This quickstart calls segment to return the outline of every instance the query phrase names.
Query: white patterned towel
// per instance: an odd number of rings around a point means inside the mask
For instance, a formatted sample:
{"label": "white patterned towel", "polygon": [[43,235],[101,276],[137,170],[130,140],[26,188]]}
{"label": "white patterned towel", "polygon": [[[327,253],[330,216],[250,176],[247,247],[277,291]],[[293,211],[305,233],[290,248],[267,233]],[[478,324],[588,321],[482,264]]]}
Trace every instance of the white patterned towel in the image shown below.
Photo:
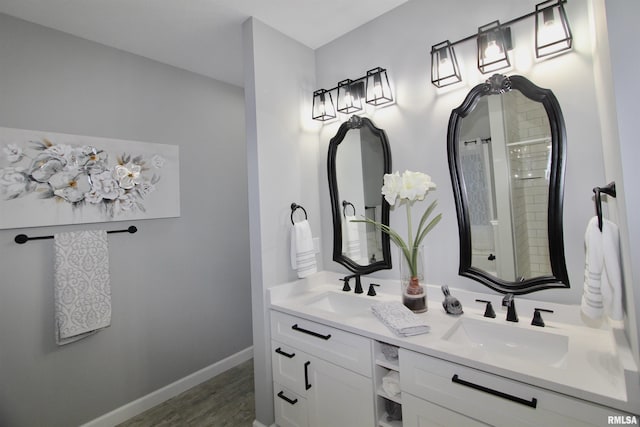
{"label": "white patterned towel", "polygon": [[426,323],[399,301],[392,301],[390,302],[382,302],[376,303],[371,306],[371,310],[376,317],[397,335],[402,336],[410,336],[428,333],[430,328]]}
{"label": "white patterned towel", "polygon": [[55,295],[56,344],[63,345],[78,340],[109,326],[111,321],[111,298],[107,233],[103,230],[93,230],[89,231],[69,232],[55,234]]}

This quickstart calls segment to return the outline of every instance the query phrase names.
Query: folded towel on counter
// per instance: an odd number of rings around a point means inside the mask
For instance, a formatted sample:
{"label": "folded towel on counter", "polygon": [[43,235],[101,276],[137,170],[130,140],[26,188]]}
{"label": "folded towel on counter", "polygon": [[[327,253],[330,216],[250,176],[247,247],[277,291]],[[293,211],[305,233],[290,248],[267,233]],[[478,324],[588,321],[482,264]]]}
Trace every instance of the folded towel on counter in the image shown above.
{"label": "folded towel on counter", "polygon": [[346,240],[346,255],[351,259],[357,262],[360,262],[362,257],[360,243],[360,223],[356,222],[353,222],[353,220],[357,220],[356,216],[350,216],[345,216]]}
{"label": "folded towel on counter", "polygon": [[57,345],[63,345],[76,341],[94,333],[103,328],[110,326],[111,318],[111,295],[109,269],[109,260],[107,234],[104,230],[84,231],[60,233],[54,235],[55,258],[54,291],[56,328],[55,335]]}
{"label": "folded towel on counter", "polygon": [[605,313],[611,320],[618,321],[623,320],[622,299],[622,278],[621,271],[618,227],[613,223],[605,219],[602,220],[602,232],[598,227],[598,217],[593,217],[589,222],[585,234],[585,266],[583,295],[581,305],[581,309],[584,315],[592,319],[600,319]]}
{"label": "folded towel on counter", "polygon": [[390,302],[381,302],[373,304],[371,307],[373,314],[398,336],[410,336],[422,334],[429,332],[430,328],[424,321],[400,302],[398,301],[392,301]]}
{"label": "folded towel on counter", "polygon": [[399,373],[395,371],[391,371],[382,378],[382,388],[388,396],[393,397],[397,395],[401,392],[400,384],[400,380]]}
{"label": "folded towel on counter", "polygon": [[316,272],[317,268],[313,238],[309,222],[306,219],[298,222],[294,223],[291,233],[291,265],[294,270],[297,270],[297,274],[299,278],[304,278]]}

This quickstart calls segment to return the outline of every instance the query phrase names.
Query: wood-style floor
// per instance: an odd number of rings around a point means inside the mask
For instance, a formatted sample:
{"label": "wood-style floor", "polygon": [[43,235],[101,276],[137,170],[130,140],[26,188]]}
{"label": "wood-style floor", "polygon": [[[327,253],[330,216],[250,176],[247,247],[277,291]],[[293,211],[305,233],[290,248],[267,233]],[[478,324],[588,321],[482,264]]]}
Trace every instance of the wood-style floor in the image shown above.
{"label": "wood-style floor", "polygon": [[241,427],[251,427],[255,417],[253,369],[253,360],[251,359],[153,408],[117,426],[118,427]]}

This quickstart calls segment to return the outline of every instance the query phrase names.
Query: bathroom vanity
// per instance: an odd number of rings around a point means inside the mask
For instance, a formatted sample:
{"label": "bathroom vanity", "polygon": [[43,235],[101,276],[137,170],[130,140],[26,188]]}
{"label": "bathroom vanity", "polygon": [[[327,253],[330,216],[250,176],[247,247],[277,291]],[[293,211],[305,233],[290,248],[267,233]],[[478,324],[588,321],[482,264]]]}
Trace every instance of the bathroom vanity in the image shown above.
{"label": "bathroom vanity", "polygon": [[[456,317],[443,313],[439,288],[430,287],[429,311],[422,315],[432,328],[428,334],[403,338],[396,336],[370,312],[373,302],[399,299],[395,281],[375,280],[382,285],[376,297],[342,291],[338,273],[321,272],[313,276],[269,289],[271,324],[272,361],[276,423],[280,426],[381,426],[480,425],[512,426],[517,425],[606,426],[610,416],[633,417],[640,412],[640,383],[637,368],[622,334],[604,327],[597,329],[581,325],[578,307],[516,299],[520,322],[507,322],[500,306],[502,296],[453,291],[463,304],[464,314]],[[536,307],[553,308],[554,314],[545,314],[545,328],[529,325]],[[382,380],[392,372],[399,373],[399,393],[389,396]],[[483,318],[484,305],[476,302],[476,298],[491,299],[497,313],[496,319]],[[385,410],[401,404],[402,420],[390,419]],[[397,351],[397,358],[389,355],[389,349]]]}

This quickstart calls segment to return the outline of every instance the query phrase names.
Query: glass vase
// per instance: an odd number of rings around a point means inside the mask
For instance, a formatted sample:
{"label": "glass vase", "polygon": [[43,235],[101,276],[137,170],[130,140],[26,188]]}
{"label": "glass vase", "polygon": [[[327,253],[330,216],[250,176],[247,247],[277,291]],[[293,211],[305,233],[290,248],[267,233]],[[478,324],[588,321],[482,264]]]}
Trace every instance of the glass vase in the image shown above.
{"label": "glass vase", "polygon": [[424,284],[424,250],[422,245],[416,248],[413,248],[410,254],[415,263],[415,269],[411,269],[408,261],[403,251],[398,247],[399,257],[401,287],[402,301],[405,306],[415,313],[427,312],[428,308],[426,287]]}

